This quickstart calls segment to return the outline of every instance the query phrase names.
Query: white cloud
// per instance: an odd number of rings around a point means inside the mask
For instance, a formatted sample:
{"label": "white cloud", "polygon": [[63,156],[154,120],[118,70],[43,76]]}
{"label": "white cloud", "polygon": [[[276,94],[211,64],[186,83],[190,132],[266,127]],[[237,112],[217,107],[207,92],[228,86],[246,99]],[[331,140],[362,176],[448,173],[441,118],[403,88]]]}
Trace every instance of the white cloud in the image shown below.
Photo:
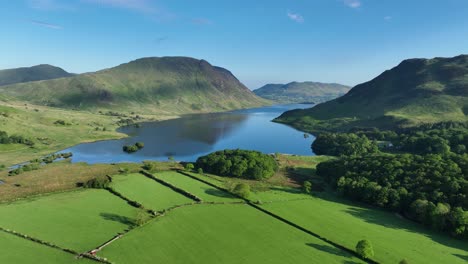
{"label": "white cloud", "polygon": [[48,28],[58,30],[63,29],[63,27],[58,25],[45,22],[36,20],[30,20],[30,21],[32,24]]}
{"label": "white cloud", "polygon": [[344,0],[344,4],[351,8],[355,8],[354,9],[361,7],[362,4],[360,0]]}
{"label": "white cloud", "polygon": [[304,21],[304,20],[303,16],[297,13],[289,12],[288,10],[287,15],[291,20],[292,20],[298,23],[303,23]]}

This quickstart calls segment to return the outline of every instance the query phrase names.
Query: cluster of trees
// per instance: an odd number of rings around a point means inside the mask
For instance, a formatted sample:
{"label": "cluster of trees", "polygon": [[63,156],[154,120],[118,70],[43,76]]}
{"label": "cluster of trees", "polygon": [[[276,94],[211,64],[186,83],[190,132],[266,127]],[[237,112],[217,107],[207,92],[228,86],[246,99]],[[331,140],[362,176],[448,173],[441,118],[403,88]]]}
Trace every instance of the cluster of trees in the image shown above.
{"label": "cluster of trees", "polygon": [[128,153],[132,153],[136,152],[141,149],[144,148],[144,143],[140,142],[137,142],[133,145],[127,145],[123,146],[123,151]]}
{"label": "cluster of trees", "polygon": [[34,146],[34,142],[31,140],[24,137],[20,135],[13,135],[9,136],[5,131],[0,131],[0,144],[22,144],[30,146]]}
{"label": "cluster of trees", "polygon": [[242,150],[236,149],[238,150],[228,150],[218,151],[199,158],[196,160],[196,167],[206,172],[224,176],[229,176],[247,179],[252,179],[259,180],[268,178],[274,175],[278,168],[278,165],[273,157],[257,151]]}
{"label": "cluster of trees", "polygon": [[423,156],[411,154],[401,154],[395,155],[383,154],[343,157],[337,160],[333,160],[321,163],[317,167],[317,174],[325,178],[341,193],[347,197],[401,213],[407,217],[431,227],[436,230],[449,232],[453,235],[459,237],[468,237],[468,154],[459,155],[453,154],[441,155],[432,154]]}
{"label": "cluster of trees", "polygon": [[9,176],[12,176],[21,174],[21,173],[40,169],[41,164],[43,163],[47,164],[52,163],[56,160],[62,158],[66,159],[72,157],[73,154],[70,152],[66,153],[61,153],[49,155],[43,158],[30,160],[28,164],[21,165],[16,168],[9,171]]}
{"label": "cluster of trees", "polygon": [[312,149],[315,154],[320,155],[340,156],[344,155],[349,156],[360,155],[372,153],[375,153],[379,151],[378,146],[376,142],[368,139],[366,135],[360,135],[353,133],[323,133],[318,135],[312,145]]}
{"label": "cluster of trees", "polygon": [[17,167],[16,169],[10,170],[8,174],[9,176],[13,176],[18,175],[24,172],[30,171],[37,170],[40,168],[40,164],[38,163],[30,163],[28,164],[22,165]]}
{"label": "cluster of trees", "polygon": [[413,131],[400,134],[394,145],[402,151],[404,151],[416,154],[447,154],[451,152],[458,154],[464,154],[468,152],[468,130],[455,128],[456,129],[435,129],[423,131]]}
{"label": "cluster of trees", "polygon": [[112,180],[111,177],[107,176],[99,176],[95,178],[89,180],[83,184],[83,187],[86,188],[103,189],[108,188]]}
{"label": "cluster of trees", "polygon": [[[420,127],[403,129],[396,131],[382,131],[376,128],[372,128],[363,130],[353,129],[352,133],[342,134],[342,137],[350,137],[354,134],[358,136],[366,136],[368,139],[376,141],[386,141],[391,142],[393,146],[396,150],[420,155],[431,154],[447,154],[451,152],[458,154],[468,153],[468,130],[465,126],[465,123],[459,123],[448,122],[444,123],[428,125],[424,125]],[[333,149],[333,144],[327,142],[325,148]]]}

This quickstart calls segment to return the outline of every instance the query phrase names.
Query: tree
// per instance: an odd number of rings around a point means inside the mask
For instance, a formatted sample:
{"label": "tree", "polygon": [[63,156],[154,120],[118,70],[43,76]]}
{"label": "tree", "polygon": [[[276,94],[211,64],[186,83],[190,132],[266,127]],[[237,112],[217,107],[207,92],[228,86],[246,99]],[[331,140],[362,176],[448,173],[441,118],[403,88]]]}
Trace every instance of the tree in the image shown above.
{"label": "tree", "polygon": [[188,171],[193,171],[194,169],[194,165],[192,163],[188,163],[185,165],[185,169]]}
{"label": "tree", "polygon": [[154,169],[155,165],[154,163],[148,161],[144,161],[146,162],[143,162],[143,169],[150,171]]}
{"label": "tree", "polygon": [[312,185],[313,184],[309,181],[305,181],[303,184],[303,189],[305,193],[311,193]]}
{"label": "tree", "polygon": [[138,149],[140,149],[144,148],[144,143],[142,142],[136,142],[135,145]]}
{"label": "tree", "polygon": [[139,209],[137,212],[137,214],[134,221],[135,225],[140,226],[147,222],[149,220],[149,216],[145,210],[143,209]]}
{"label": "tree", "polygon": [[250,195],[250,187],[248,184],[242,183],[238,183],[234,188],[232,192],[237,195],[245,199],[247,199]]}
{"label": "tree", "polygon": [[369,240],[361,240],[357,243],[356,248],[356,252],[362,257],[366,259],[368,259],[374,256],[374,252],[371,244]]}

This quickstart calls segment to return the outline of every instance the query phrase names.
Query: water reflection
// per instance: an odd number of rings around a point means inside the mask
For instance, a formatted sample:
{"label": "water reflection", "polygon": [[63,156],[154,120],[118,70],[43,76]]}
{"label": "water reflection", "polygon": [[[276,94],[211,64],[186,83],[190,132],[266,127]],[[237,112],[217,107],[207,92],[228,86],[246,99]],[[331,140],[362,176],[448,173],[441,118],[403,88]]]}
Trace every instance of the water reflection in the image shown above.
{"label": "water reflection", "polygon": [[[200,156],[216,150],[238,148],[258,150],[267,153],[279,152],[303,155],[311,155],[310,145],[314,137],[304,139],[303,133],[284,125],[271,122],[272,119],[289,109],[310,107],[310,105],[282,105],[276,106],[257,108],[224,113],[190,115],[177,119],[158,122],[145,123],[140,127],[129,127],[121,128],[120,131],[130,135],[131,137],[119,140],[112,140],[81,144],[63,151],[66,152],[73,152],[73,162],[103,163],[150,160],[166,160],[171,155],[177,160],[193,161]],[[122,146],[132,144],[139,141],[144,143],[146,147],[136,153],[129,154],[122,152]]]}

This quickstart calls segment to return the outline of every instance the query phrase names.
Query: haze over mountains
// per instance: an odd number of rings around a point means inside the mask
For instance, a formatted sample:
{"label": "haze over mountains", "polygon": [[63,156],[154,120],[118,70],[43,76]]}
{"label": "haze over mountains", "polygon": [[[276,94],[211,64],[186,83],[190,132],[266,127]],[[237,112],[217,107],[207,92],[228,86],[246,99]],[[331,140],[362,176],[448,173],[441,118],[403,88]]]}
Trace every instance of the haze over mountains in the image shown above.
{"label": "haze over mountains", "polygon": [[29,82],[33,81],[46,80],[73,76],[74,74],[69,73],[62,69],[54,66],[45,64],[44,64],[34,66],[30,67],[25,67],[13,69],[0,70],[0,86],[19,83]]}
{"label": "haze over mountains", "polygon": [[259,106],[269,104],[270,102],[256,96],[231,73],[226,69],[210,65],[207,61],[184,57],[153,57],[140,59],[111,68],[92,73],[83,74],[65,78],[24,83],[19,83],[0,87],[0,92],[11,97],[36,104],[56,107],[86,109],[101,108],[155,111],[159,113],[180,113],[218,111]]}
{"label": "haze over mountains", "polygon": [[399,125],[403,126],[424,123],[432,123],[446,121],[466,121],[468,112],[468,55],[462,55],[452,58],[416,59],[405,60],[396,67],[383,73],[371,81],[358,85],[345,95],[329,102],[324,103],[310,109],[286,112],[275,121],[291,124],[304,129],[311,130],[318,128],[325,128],[325,120],[327,128],[348,128],[352,126],[386,126]]}
{"label": "haze over mountains", "polygon": [[319,103],[331,100],[343,95],[350,90],[351,87],[339,84],[333,83],[307,82],[292,82],[287,84],[268,84],[258,89],[254,90],[254,93],[260,97],[280,103]]}

